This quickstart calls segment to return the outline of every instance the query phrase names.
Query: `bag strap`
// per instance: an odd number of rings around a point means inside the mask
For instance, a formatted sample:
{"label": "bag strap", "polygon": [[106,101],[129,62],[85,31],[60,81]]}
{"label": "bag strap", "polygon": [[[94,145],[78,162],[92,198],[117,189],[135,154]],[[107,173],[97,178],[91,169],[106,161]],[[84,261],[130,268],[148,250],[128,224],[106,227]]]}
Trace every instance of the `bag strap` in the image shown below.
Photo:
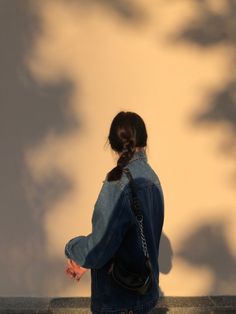
{"label": "bag strap", "polygon": [[139,225],[139,229],[141,240],[143,252],[145,256],[145,257],[149,258],[149,254],[147,248],[147,244],[146,239],[144,234],[143,225],[143,217],[140,204],[140,201],[137,194],[137,190],[136,185],[129,169],[127,168],[123,168],[123,172],[125,172],[129,180],[131,191],[132,198],[131,207],[137,220]]}

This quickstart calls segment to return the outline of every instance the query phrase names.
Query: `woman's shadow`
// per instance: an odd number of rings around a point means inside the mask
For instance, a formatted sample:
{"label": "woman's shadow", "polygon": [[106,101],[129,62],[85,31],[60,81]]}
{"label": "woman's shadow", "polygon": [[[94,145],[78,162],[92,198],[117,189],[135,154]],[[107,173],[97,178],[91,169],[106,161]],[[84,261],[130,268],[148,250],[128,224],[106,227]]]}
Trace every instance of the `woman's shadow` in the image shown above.
{"label": "woman's shadow", "polygon": [[[159,265],[159,272],[166,275],[171,271],[172,267],[173,252],[170,240],[164,232],[162,232],[159,249],[159,259],[158,257]],[[159,284],[159,294],[160,298],[158,302],[158,306],[154,308],[151,312],[152,314],[156,313],[160,314],[161,313],[167,313],[169,309],[165,301],[164,293]]]}
{"label": "woman's shadow", "polygon": [[[159,272],[166,275],[167,274],[171,271],[172,267],[173,252],[170,241],[166,234],[163,231],[160,239],[159,256]],[[164,296],[164,292],[159,285],[159,294],[162,298]]]}

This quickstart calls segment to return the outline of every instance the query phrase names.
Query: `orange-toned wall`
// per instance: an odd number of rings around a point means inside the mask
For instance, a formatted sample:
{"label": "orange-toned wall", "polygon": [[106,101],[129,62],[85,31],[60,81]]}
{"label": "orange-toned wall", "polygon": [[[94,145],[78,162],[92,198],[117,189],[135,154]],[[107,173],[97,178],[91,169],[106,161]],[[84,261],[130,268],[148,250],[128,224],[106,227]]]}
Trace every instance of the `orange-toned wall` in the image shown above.
{"label": "orange-toned wall", "polygon": [[[91,218],[95,201],[106,173],[113,167],[116,157],[105,144],[112,118],[120,110],[134,111],[141,115],[146,122],[148,133],[148,161],[160,177],[165,197],[165,220],[160,253],[160,287],[163,294],[177,296],[231,294],[236,294],[236,265],[235,164],[235,113],[229,109],[236,106],[236,99],[231,87],[235,82],[234,66],[235,44],[232,39],[236,29],[231,25],[226,1],[190,1],[138,0],[130,2],[127,6],[118,1],[63,1],[43,0],[8,4],[5,17],[5,36],[8,32],[15,44],[9,45],[6,35],[1,43],[10,51],[4,55],[5,70],[1,75],[3,81],[9,68],[13,80],[5,81],[11,95],[4,93],[3,106],[10,99],[12,111],[6,106],[3,112],[8,114],[8,120],[1,115],[2,124],[7,127],[0,140],[9,151],[5,153],[6,162],[0,166],[5,175],[0,180],[7,188],[5,195],[10,192],[1,205],[3,209],[1,233],[1,268],[0,295],[71,296],[90,296],[90,272],[86,273],[79,283],[72,281],[64,275],[65,262],[64,247],[69,238],[91,232]],[[212,21],[211,16],[222,16],[224,22],[220,27]],[[218,38],[219,31],[224,28],[225,41]],[[21,30],[17,29],[17,23],[23,25]]]}

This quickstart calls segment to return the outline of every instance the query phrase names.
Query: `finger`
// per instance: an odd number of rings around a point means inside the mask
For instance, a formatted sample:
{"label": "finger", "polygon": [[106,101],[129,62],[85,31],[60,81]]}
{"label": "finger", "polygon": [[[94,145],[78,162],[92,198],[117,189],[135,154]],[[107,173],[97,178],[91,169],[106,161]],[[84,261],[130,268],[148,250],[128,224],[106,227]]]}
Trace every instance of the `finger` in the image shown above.
{"label": "finger", "polygon": [[73,272],[72,271],[70,268],[68,268],[64,271],[69,274]]}
{"label": "finger", "polygon": [[75,278],[78,282],[80,280],[81,276],[77,275],[76,277],[75,275]]}
{"label": "finger", "polygon": [[68,275],[73,278],[74,276],[75,278],[75,274],[76,275],[74,271],[70,269],[67,269],[66,271],[67,275]]}

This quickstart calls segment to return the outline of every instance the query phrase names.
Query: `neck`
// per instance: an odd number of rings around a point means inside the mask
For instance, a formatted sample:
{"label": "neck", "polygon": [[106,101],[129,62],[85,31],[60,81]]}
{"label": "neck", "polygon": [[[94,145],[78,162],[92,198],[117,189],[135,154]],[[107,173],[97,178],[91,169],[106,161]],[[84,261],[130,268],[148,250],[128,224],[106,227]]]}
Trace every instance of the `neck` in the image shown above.
{"label": "neck", "polygon": [[[140,152],[141,151],[145,152],[146,150],[146,148],[144,147],[136,147],[135,150],[135,152]],[[120,157],[121,154],[122,153],[118,153]]]}
{"label": "neck", "polygon": [[145,151],[146,150],[145,147],[136,147],[135,152],[140,151]]}

